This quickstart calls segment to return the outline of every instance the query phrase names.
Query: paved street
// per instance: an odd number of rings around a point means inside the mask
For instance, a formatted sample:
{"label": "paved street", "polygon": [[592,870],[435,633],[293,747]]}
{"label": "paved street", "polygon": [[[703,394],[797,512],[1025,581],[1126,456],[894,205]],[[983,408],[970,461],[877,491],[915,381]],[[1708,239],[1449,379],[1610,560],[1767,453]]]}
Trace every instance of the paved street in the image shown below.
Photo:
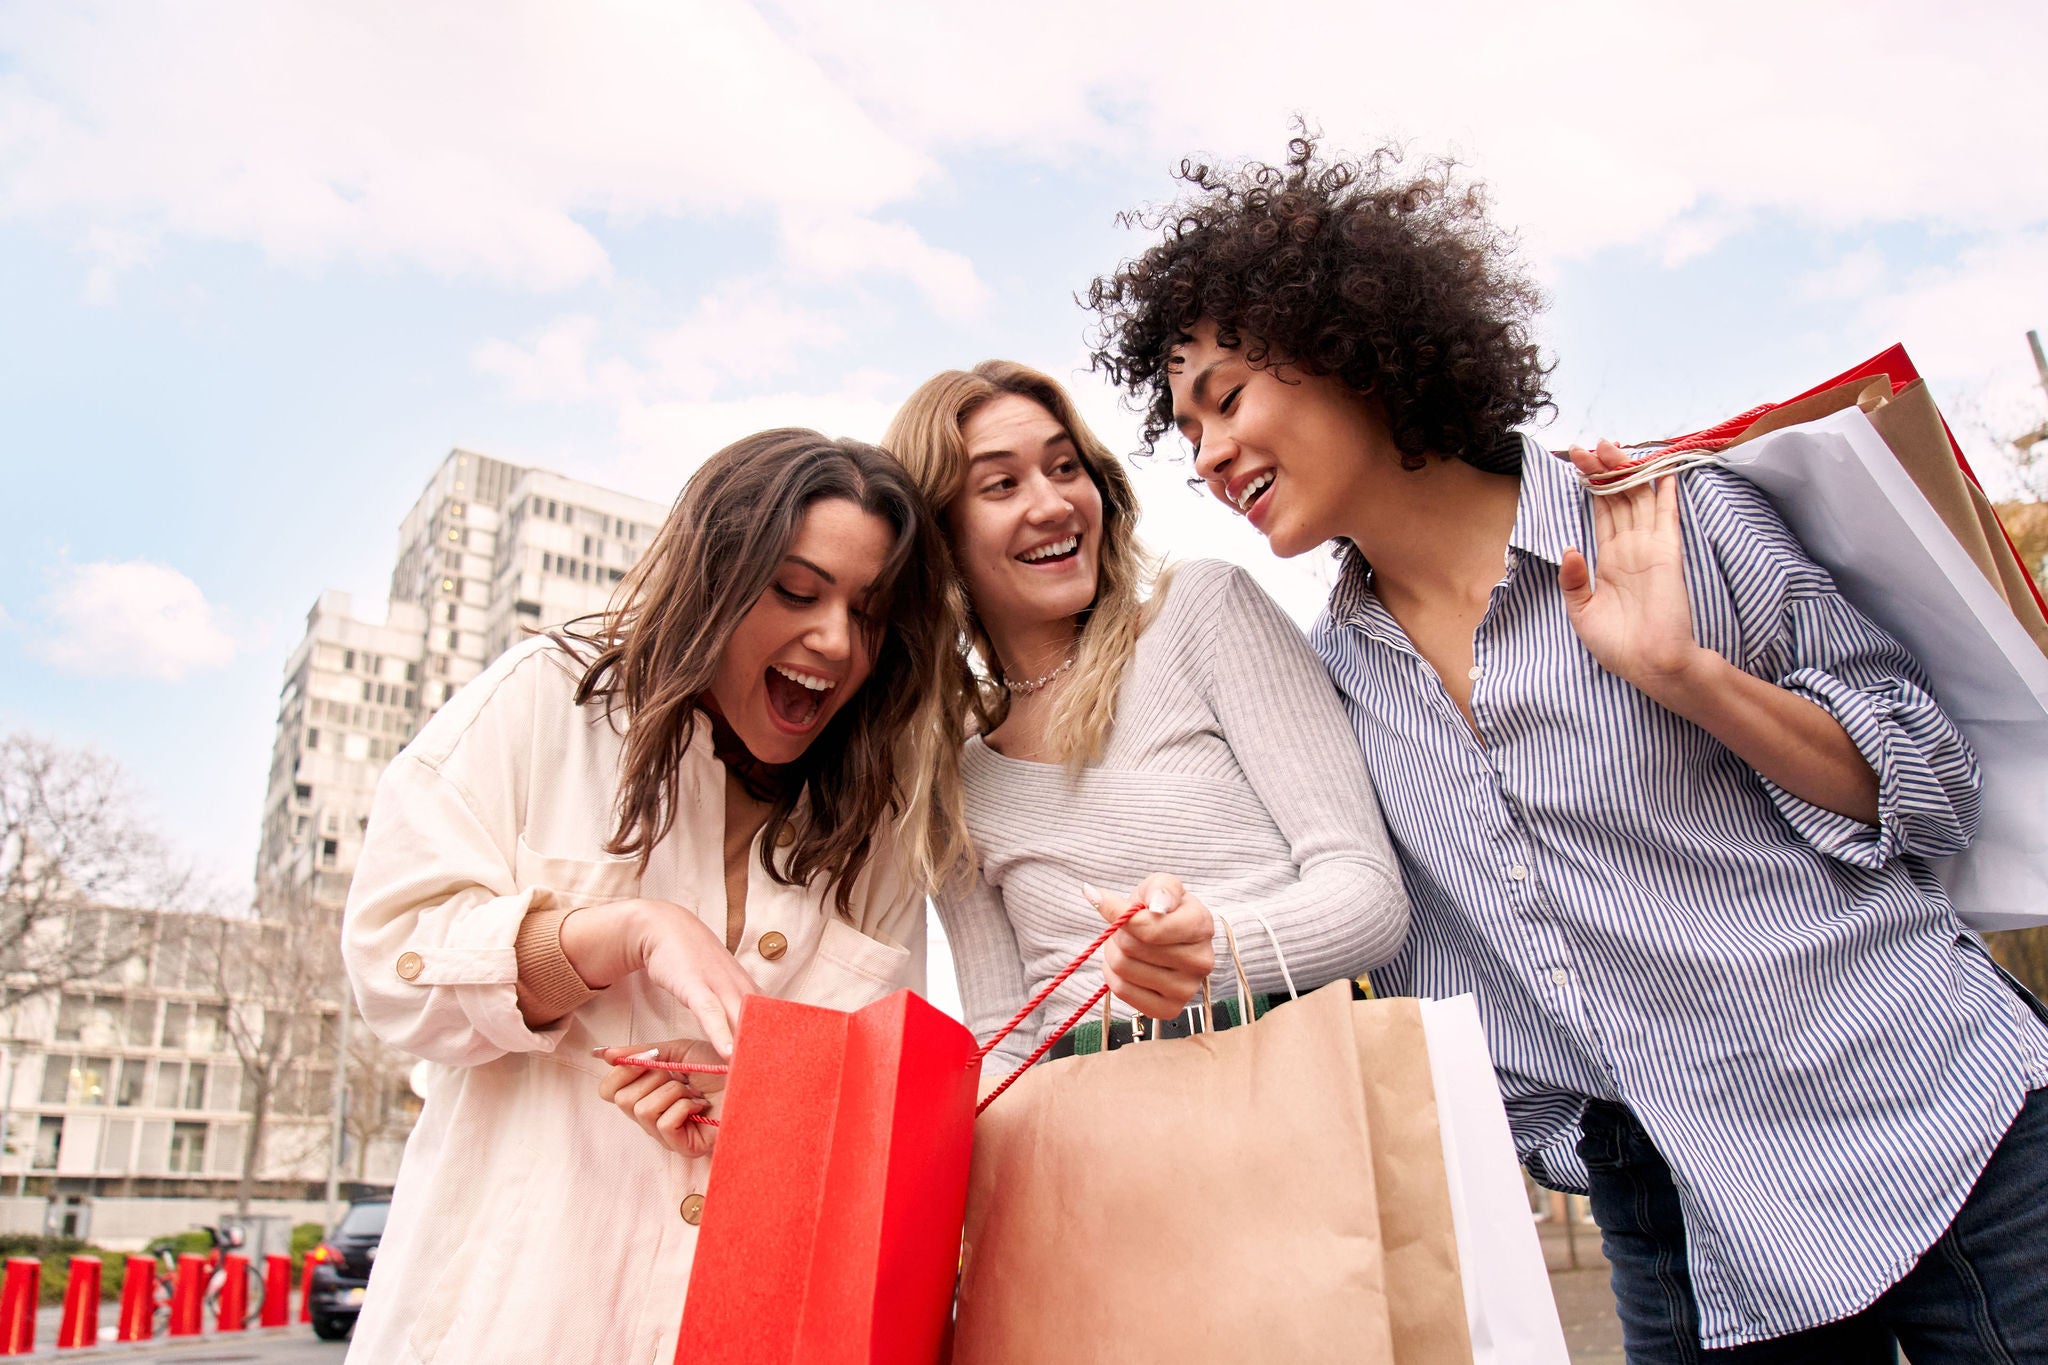
{"label": "paved street", "polygon": [[54,1322],[46,1333],[39,1319],[36,1359],[45,1359],[119,1362],[123,1365],[145,1365],[159,1361],[181,1365],[227,1365],[231,1362],[267,1365],[341,1365],[347,1349],[347,1342],[324,1342],[314,1337],[306,1326],[224,1335],[209,1334],[197,1338],[104,1346],[93,1350],[56,1351]]}

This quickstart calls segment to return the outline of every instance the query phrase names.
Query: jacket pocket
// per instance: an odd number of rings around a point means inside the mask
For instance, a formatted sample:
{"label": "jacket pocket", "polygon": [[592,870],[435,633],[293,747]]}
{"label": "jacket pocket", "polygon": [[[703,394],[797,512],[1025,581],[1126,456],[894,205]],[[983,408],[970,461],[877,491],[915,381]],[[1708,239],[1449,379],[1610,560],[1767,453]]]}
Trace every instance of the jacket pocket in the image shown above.
{"label": "jacket pocket", "polygon": [[533,848],[521,833],[516,845],[514,873],[519,889],[534,889],[534,908],[579,907],[632,898],[639,894],[641,875],[639,859],[630,857],[574,858],[543,853]]}
{"label": "jacket pocket", "polygon": [[835,916],[826,920],[812,961],[788,993],[791,1000],[842,1010],[854,1010],[879,999],[906,984],[911,950],[865,935]]}

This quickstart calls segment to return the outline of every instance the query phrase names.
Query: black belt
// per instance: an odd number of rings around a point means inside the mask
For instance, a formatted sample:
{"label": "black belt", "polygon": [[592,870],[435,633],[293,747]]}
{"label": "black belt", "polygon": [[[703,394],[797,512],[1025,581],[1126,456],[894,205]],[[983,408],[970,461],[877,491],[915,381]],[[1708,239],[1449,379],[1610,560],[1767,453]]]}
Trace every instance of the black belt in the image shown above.
{"label": "black belt", "polygon": [[[1197,1010],[1192,1006],[1168,1020],[1142,1019],[1142,1033],[1136,1036],[1137,1042],[1181,1038],[1212,1028],[1220,1032],[1244,1022],[1237,998],[1216,999],[1203,1027],[1196,1028]],[[1077,1025],[1055,1043],[1046,1056],[1053,1059],[1101,1052],[1102,1026],[1098,1017]],[[1110,1026],[1109,1049],[1114,1050],[1135,1041],[1132,1020],[1114,1020]],[[1270,1009],[1289,1002],[1292,997],[1281,993],[1253,995],[1253,1019],[1264,1016]],[[1353,998],[1362,1000],[1372,998],[1369,987],[1361,984],[1362,979],[1352,981]]]}

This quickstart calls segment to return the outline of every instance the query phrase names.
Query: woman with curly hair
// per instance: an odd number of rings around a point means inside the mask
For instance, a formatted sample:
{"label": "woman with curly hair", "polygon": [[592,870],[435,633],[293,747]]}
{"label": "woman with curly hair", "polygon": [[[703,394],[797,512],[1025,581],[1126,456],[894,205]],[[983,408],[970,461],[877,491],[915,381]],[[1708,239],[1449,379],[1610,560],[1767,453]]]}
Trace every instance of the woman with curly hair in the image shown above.
{"label": "woman with curly hair", "polygon": [[[1160,577],[1136,540],[1136,497],[1118,461],[1084,425],[1065,391],[1051,377],[1009,361],[933,376],[904,403],[884,439],[940,514],[964,595],[950,697],[973,716],[950,727],[975,859],[936,898],[955,959],[968,1026],[989,1036],[1135,901],[1150,906],[1106,945],[1105,971],[1116,998],[1159,1023],[1089,1021],[1056,1043],[1054,1056],[1120,1047],[1134,1036],[1181,1037],[1199,1026],[1228,1028],[1297,990],[1355,976],[1389,958],[1406,930],[1407,906],[1369,782],[1334,692],[1298,630],[1240,568],[1200,559]],[[985,1063],[984,1079],[1000,1080],[1086,998],[1097,979],[1092,970],[1069,978]],[[1242,1002],[1224,950],[1224,921],[1232,922],[1254,999]],[[1198,1020],[1187,1006],[1214,971],[1215,1018]]]}
{"label": "woman with curly hair", "polygon": [[1528,333],[1538,301],[1476,191],[1438,162],[1407,173],[1397,152],[1326,162],[1302,136],[1284,166],[1182,167],[1187,197],[1147,221],[1164,239],[1093,287],[1098,365],[1145,405],[1147,444],[1176,429],[1194,448],[1198,475],[1287,557],[1334,542],[1343,569],[1312,642],[1339,687],[1383,805],[1415,910],[1409,942],[1375,984],[1427,996],[1477,995],[1520,1151],[1544,1184],[1589,1193],[1611,1264],[1631,1361],[1886,1360],[1901,1341],[1915,1361],[2048,1359],[2048,1031],[2035,1003],[1959,923],[1927,861],[1965,846],[1977,818],[1977,763],[1906,653],[1844,600],[1752,486],[1714,469],[1592,501],[1578,477],[1626,462],[1610,443],[1557,461],[1518,429],[1546,406],[1545,367]]}

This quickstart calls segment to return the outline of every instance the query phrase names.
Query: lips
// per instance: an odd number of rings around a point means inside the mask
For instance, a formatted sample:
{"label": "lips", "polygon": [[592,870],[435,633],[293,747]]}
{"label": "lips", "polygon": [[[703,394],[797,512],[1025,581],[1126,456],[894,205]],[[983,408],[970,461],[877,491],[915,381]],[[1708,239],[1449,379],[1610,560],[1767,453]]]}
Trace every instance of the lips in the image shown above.
{"label": "lips", "polygon": [[1062,539],[1037,546],[1016,556],[1019,561],[1031,565],[1056,564],[1072,560],[1079,554],[1080,535],[1071,535]]}
{"label": "lips", "polygon": [[1277,483],[1277,471],[1270,467],[1249,474],[1233,481],[1224,491],[1226,501],[1254,524],[1255,528],[1259,527],[1271,500],[1272,491]]}

